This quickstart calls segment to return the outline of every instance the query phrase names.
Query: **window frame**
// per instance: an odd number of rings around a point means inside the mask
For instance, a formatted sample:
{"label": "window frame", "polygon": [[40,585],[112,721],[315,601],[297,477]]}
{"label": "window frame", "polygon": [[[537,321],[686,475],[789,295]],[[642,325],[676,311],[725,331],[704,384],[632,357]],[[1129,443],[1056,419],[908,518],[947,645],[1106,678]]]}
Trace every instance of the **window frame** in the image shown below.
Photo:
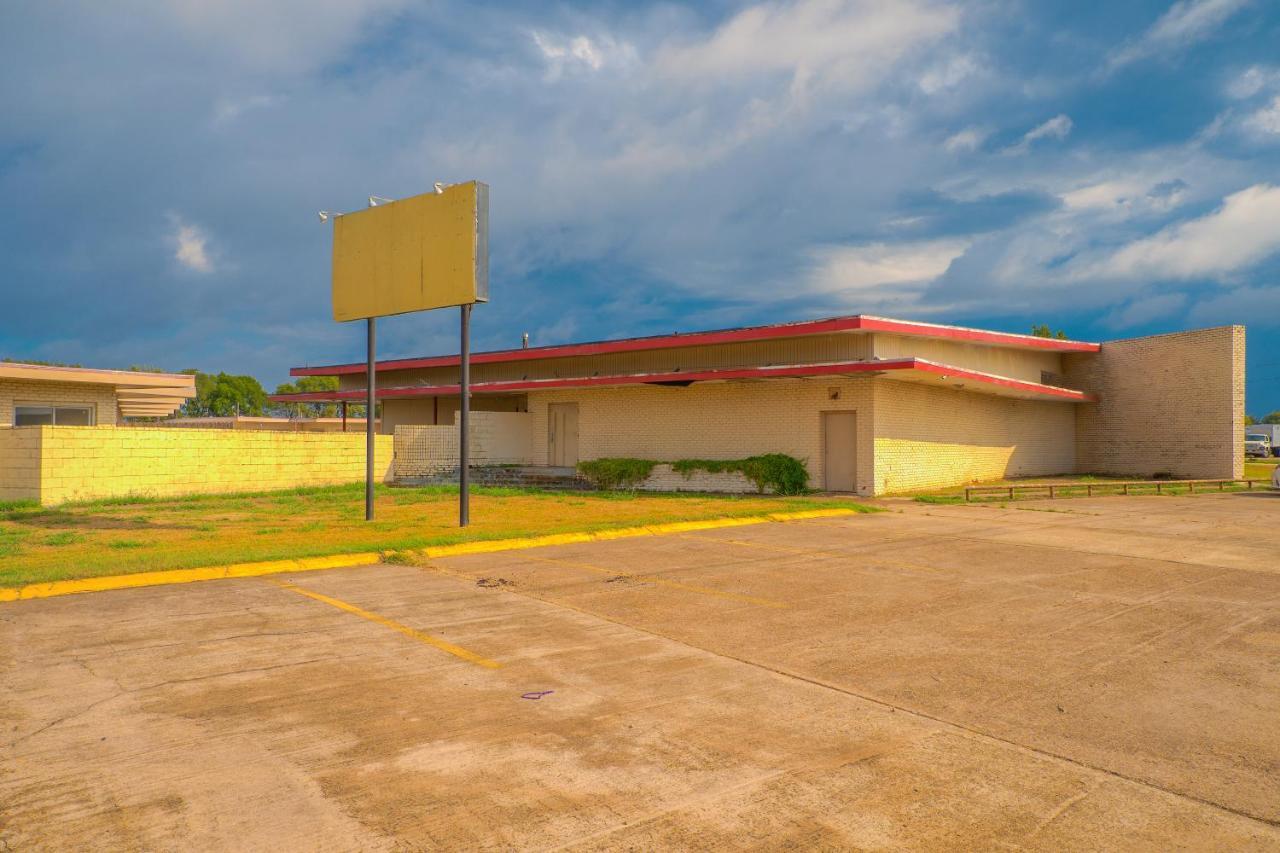
{"label": "window frame", "polygon": [[[76,426],[96,426],[97,422],[96,411],[96,405],[91,403],[53,403],[49,404],[21,403],[15,402],[13,408],[13,427],[46,425],[59,426],[64,426],[68,424],[58,424],[58,410],[75,410],[87,413],[87,424],[72,424]],[[36,410],[42,413],[48,412],[52,421],[47,424],[18,424],[20,413],[24,410]]]}

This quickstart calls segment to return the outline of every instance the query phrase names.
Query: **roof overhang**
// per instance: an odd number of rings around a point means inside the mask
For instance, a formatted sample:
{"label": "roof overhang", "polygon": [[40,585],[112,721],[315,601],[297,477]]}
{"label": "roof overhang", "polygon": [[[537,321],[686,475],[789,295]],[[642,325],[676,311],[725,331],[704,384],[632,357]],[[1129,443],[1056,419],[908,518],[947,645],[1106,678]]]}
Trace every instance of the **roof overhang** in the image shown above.
{"label": "roof overhang", "polygon": [[[472,394],[507,394],[571,388],[616,387],[640,385],[684,387],[696,383],[882,375],[889,378],[1015,398],[1067,402],[1092,402],[1095,398],[1081,391],[981,372],[916,358],[728,369],[472,383]],[[378,400],[459,395],[459,385],[439,385],[392,386],[376,390]],[[316,402],[363,401],[367,395],[364,389],[272,395],[267,398],[274,402]]]}
{"label": "roof overhang", "polygon": [[196,395],[193,375],[48,366],[9,362],[0,362],[0,378],[37,382],[107,386],[114,387],[119,414],[124,417],[160,417],[170,414],[182,405],[184,401]]}
{"label": "roof overhang", "polygon": [[[861,315],[730,329],[560,345],[480,352],[471,354],[472,364],[525,361],[539,359],[589,356],[693,346],[735,343],[839,333],[883,333],[951,340],[974,344],[1053,352],[1098,352],[1100,344],[893,319]],[[454,366],[459,364],[459,355],[450,355],[381,361],[377,363],[377,371],[389,371]],[[290,370],[290,376],[364,374],[368,366],[364,362],[315,367],[296,367]]]}

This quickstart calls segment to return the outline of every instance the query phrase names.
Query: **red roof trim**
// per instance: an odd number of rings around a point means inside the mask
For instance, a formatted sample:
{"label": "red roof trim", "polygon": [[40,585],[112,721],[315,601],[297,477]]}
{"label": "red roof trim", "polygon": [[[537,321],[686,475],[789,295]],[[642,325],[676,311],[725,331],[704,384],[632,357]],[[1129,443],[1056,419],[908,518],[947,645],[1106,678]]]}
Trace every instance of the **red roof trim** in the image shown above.
{"label": "red roof trim", "polygon": [[[605,376],[486,382],[472,384],[472,392],[478,394],[512,393],[551,389],[685,382],[721,381],[749,379],[794,378],[903,370],[916,370],[1080,402],[1093,399],[1083,392],[978,372],[913,358],[883,361],[864,361],[823,364]],[[304,402],[363,401],[367,392],[361,389],[342,391],[271,395],[268,399],[274,402]],[[388,387],[377,392],[378,399],[412,398],[455,395],[459,393],[459,385],[449,385]]]}
{"label": "red roof trim", "polygon": [[[1024,347],[1062,352],[1097,352],[1099,344],[882,318],[862,315],[826,319],[720,330],[493,351],[473,353],[471,359],[473,364],[584,356],[763,340],[853,331],[880,332],[951,339],[983,344]],[[457,354],[382,361],[376,365],[379,372],[458,365]],[[363,374],[367,366],[362,362],[327,366],[291,368],[290,376]]]}

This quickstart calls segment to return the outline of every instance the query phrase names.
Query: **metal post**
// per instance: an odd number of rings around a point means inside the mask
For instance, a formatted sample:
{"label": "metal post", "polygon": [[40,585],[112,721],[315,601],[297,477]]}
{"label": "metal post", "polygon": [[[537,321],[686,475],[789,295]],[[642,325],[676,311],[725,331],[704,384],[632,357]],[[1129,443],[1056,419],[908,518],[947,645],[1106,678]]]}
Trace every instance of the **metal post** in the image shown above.
{"label": "metal post", "polygon": [[469,460],[470,368],[469,333],[471,309],[471,304],[463,304],[461,308],[460,351],[459,482],[459,527],[469,526]]}
{"label": "metal post", "polygon": [[376,318],[368,318],[367,323],[367,376],[366,431],[366,470],[365,513],[366,521],[374,521],[374,482],[375,448],[376,370],[375,358],[376,344]]}
{"label": "metal post", "polygon": [[348,403],[342,400],[341,405],[342,429],[343,434],[347,432],[348,408]]}

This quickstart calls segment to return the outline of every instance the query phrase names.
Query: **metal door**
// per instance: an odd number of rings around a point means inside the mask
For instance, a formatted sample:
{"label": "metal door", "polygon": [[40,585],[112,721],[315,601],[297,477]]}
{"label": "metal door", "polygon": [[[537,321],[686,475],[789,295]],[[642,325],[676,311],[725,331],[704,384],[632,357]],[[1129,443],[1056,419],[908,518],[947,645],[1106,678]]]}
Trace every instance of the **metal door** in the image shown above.
{"label": "metal door", "polygon": [[578,461],[578,403],[559,403],[548,405],[548,464],[554,467],[575,467]]}
{"label": "metal door", "polygon": [[855,412],[822,412],[824,475],[824,487],[827,491],[852,492],[856,490],[856,465],[857,449]]}

